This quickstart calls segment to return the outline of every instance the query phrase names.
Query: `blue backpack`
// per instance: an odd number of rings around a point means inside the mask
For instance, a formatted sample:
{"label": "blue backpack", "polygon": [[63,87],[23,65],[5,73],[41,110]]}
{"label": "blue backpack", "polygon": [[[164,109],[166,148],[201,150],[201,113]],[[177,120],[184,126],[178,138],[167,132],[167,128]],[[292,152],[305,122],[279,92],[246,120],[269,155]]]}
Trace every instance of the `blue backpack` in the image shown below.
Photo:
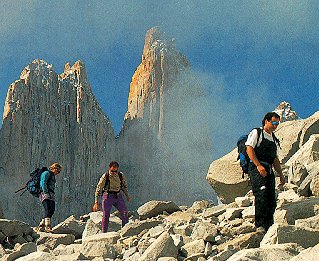
{"label": "blue backpack", "polygon": [[[242,178],[244,178],[244,174],[248,174],[248,169],[250,160],[248,155],[247,152],[245,142],[247,141],[248,135],[247,133],[246,135],[244,135],[240,136],[237,142],[238,158],[236,159],[239,159],[241,168],[242,168],[243,173],[242,174]],[[258,144],[261,134],[262,130],[261,128],[255,128],[257,131],[258,135],[257,144]]]}
{"label": "blue backpack", "polygon": [[[36,197],[39,197],[41,192],[40,182],[41,174],[49,169],[46,167],[41,167],[43,168],[38,168],[31,172],[30,175],[31,178],[27,182],[22,188],[14,192],[16,193],[22,190],[24,190],[21,194],[20,196],[22,196],[25,191],[29,191],[30,194]],[[51,175],[50,176],[51,178]]]}

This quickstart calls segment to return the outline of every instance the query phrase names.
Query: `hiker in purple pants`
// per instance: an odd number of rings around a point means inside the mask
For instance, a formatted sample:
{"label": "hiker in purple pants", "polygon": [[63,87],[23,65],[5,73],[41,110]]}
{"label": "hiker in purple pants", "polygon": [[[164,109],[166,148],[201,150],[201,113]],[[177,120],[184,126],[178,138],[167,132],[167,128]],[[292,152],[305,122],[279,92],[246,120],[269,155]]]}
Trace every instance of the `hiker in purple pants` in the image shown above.
{"label": "hiker in purple pants", "polygon": [[118,171],[119,165],[117,162],[113,161],[109,164],[109,168],[108,172],[104,173],[100,179],[95,192],[95,201],[93,207],[93,211],[98,211],[98,197],[103,193],[102,200],[102,208],[103,212],[102,225],[102,233],[107,232],[108,228],[110,213],[112,206],[115,206],[120,213],[122,221],[122,228],[128,221],[128,213],[126,205],[122,195],[122,191],[123,191],[129,203],[131,199],[128,193],[127,183],[124,177],[123,173]]}

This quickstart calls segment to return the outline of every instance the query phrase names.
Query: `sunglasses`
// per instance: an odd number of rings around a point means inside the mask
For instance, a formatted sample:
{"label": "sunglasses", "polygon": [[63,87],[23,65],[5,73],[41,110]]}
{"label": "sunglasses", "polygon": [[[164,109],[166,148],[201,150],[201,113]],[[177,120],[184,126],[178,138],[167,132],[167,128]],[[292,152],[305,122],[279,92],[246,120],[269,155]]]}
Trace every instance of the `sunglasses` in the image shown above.
{"label": "sunglasses", "polygon": [[119,172],[117,171],[119,170],[110,170],[110,172],[115,173]]}
{"label": "sunglasses", "polygon": [[279,122],[275,121],[271,121],[271,124],[274,125],[278,126],[279,124]]}

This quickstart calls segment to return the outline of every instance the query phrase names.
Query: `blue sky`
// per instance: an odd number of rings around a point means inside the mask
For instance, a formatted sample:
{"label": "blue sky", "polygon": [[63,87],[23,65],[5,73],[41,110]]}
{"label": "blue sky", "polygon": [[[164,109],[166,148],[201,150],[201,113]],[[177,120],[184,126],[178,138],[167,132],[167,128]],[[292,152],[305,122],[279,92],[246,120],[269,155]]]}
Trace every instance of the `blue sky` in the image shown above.
{"label": "blue sky", "polygon": [[[283,100],[287,100],[303,119],[318,111],[319,59],[319,1],[224,1],[199,0],[169,1],[104,1],[44,1],[26,0],[22,1],[10,0],[1,0],[0,8],[0,103],[4,104],[5,96],[10,83],[19,78],[20,73],[25,66],[37,58],[43,59],[52,64],[55,71],[61,73],[66,62],[73,63],[80,58],[85,63],[92,88],[106,114],[110,117],[116,132],[120,130],[127,107],[127,99],[131,78],[141,59],[146,31],[154,26],[161,26],[168,35],[176,39],[177,48],[189,59],[195,74],[199,77],[207,92],[210,101],[211,123],[215,146],[223,150],[232,148],[234,136],[255,127],[260,121],[265,112],[273,109]],[[4,112],[1,105],[0,113]],[[219,115],[218,119],[212,115]]]}

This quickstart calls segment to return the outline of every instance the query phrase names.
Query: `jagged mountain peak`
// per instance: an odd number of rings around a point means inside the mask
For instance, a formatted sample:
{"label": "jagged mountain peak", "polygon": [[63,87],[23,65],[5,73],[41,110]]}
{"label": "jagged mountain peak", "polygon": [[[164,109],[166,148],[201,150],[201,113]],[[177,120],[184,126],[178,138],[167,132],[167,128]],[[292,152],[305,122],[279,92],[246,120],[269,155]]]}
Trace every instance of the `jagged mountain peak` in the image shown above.
{"label": "jagged mountain peak", "polygon": [[296,120],[298,119],[298,115],[297,115],[296,111],[294,111],[290,103],[286,101],[283,101],[278,105],[274,111],[275,112],[280,115],[281,119],[282,122]]}

